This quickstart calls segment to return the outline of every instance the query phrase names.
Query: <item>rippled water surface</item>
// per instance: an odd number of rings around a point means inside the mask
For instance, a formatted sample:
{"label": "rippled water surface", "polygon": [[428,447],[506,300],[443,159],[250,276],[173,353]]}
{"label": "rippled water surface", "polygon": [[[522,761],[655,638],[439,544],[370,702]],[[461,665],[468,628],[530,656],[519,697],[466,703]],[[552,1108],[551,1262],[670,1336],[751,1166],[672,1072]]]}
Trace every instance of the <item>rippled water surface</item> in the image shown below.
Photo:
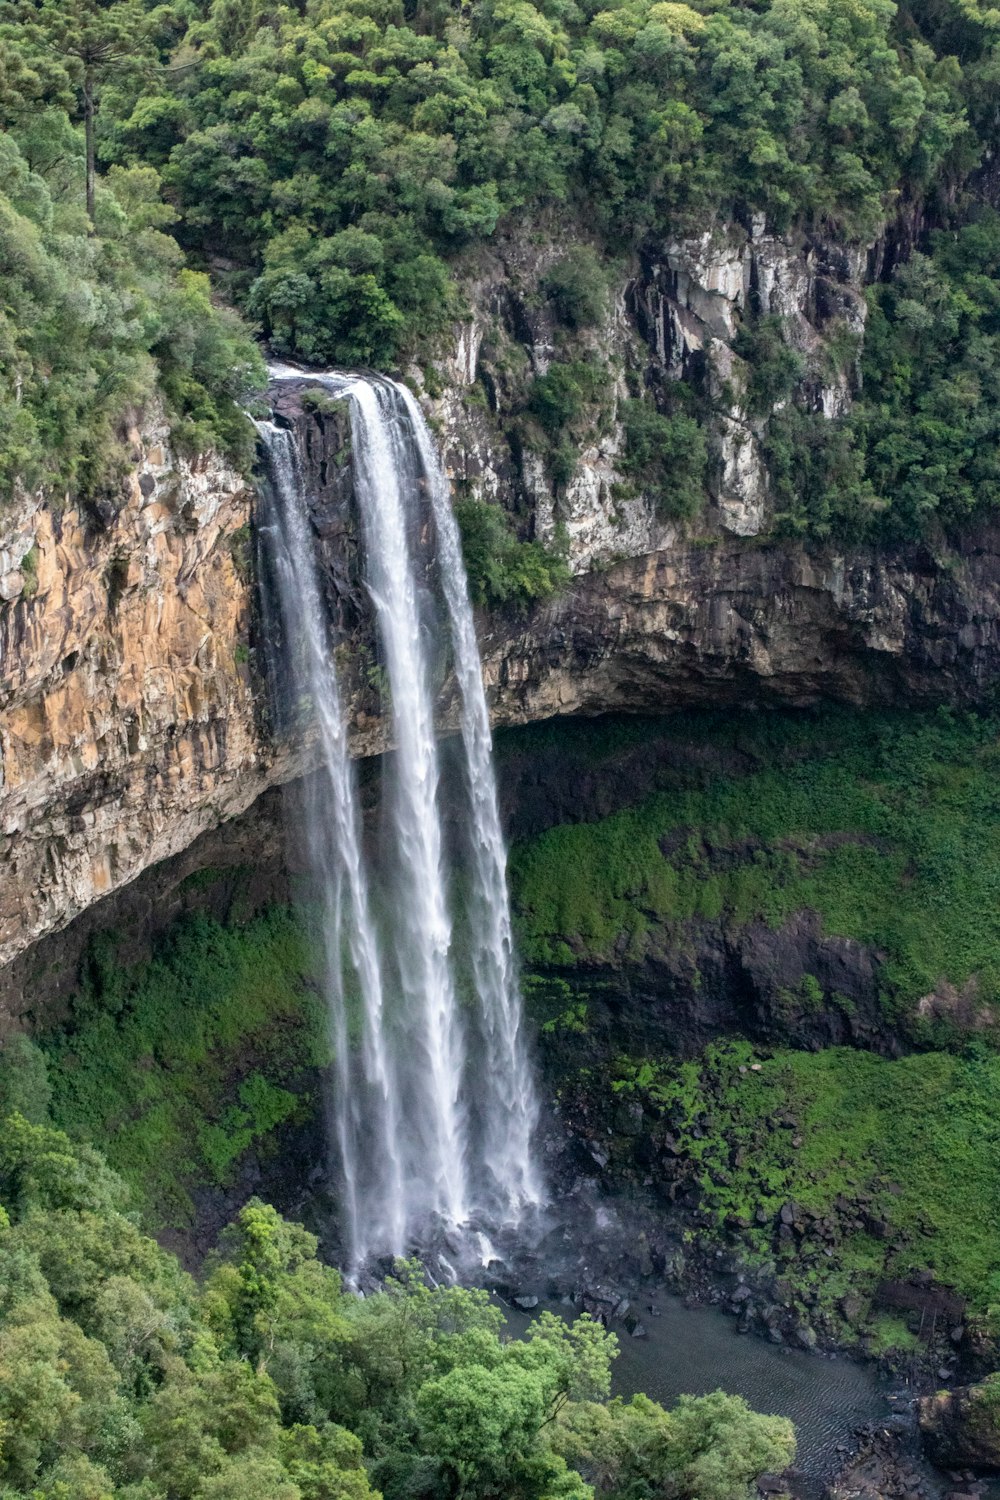
{"label": "rippled water surface", "polygon": [[655,1304],[661,1316],[650,1316],[647,1303],[637,1307],[649,1337],[639,1340],[618,1329],[621,1351],[613,1370],[614,1393],[628,1396],[639,1390],[667,1406],[683,1393],[701,1395],[720,1388],[744,1397],[755,1410],[789,1417],[795,1424],[798,1441],[798,1467],[810,1477],[821,1478],[837,1469],[844,1456],[838,1449],[860,1424],[890,1414],[883,1384],[875,1372],[846,1358],[831,1359],[819,1354],[776,1346],[756,1337],[738,1335],[735,1320],[713,1308],[686,1308],[680,1299],[660,1295]]}
{"label": "rippled water surface", "polygon": [[[679,1298],[659,1294],[653,1303],[659,1315],[651,1315],[649,1298],[633,1305],[647,1331],[647,1338],[632,1338],[622,1325],[614,1325],[621,1351],[613,1367],[612,1393],[626,1397],[640,1391],[668,1407],[682,1394],[702,1395],[718,1389],[743,1396],[754,1410],[789,1417],[795,1425],[798,1445],[797,1469],[817,1485],[841,1467],[858,1425],[890,1416],[886,1385],[872,1369],[844,1357],[831,1359],[821,1354],[777,1346],[759,1338],[737,1334],[735,1320],[715,1308],[687,1308]],[[530,1321],[529,1315],[505,1309],[511,1333],[521,1333]],[[560,1315],[574,1317],[574,1310],[550,1304]]]}

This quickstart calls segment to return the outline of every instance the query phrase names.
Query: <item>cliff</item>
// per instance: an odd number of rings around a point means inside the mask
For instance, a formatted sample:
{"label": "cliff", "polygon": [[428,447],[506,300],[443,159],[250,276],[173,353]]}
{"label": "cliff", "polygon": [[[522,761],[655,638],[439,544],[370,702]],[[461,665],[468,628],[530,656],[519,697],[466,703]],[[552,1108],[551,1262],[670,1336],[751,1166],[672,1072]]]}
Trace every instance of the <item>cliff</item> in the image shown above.
{"label": "cliff", "polygon": [[165,425],[154,416],[130,431],[132,466],[115,497],[92,507],[23,496],[14,513],[0,520],[0,837],[0,962],[11,957],[150,865],[182,849],[206,828],[245,809],[274,775],[274,757],[260,733],[246,651],[250,615],[249,540],[251,490],[240,476],[212,457],[193,465],[173,455]]}
{"label": "cliff", "polygon": [[[801,239],[780,242],[757,225],[666,247],[618,286],[604,325],[581,337],[609,374],[601,429],[581,441],[574,474],[558,483],[518,413],[528,375],[545,371],[559,333],[537,287],[561,247],[511,236],[468,267],[467,293],[476,314],[458,328],[454,351],[420,378],[458,494],[503,502],[523,534],[563,538],[574,579],[563,594],[526,612],[500,611],[480,621],[484,666],[496,724],[518,724],[556,714],[659,710],[697,702],[806,704],[825,696],[857,704],[985,700],[1000,662],[1000,531],[983,531],[956,550],[816,551],[769,536],[768,481],[734,338],[748,308],[781,317],[805,363],[799,398],[832,416],[850,400],[852,372],[831,372],[823,351],[833,327],[863,327],[865,256]],[[192,464],[171,453],[169,435],[155,416],[131,430],[133,464],[115,500],[89,507],[26,496],[0,524],[0,836],[5,877],[0,895],[0,964],[208,830],[244,811],[264,790],[302,772],[305,749],[271,733],[261,670],[251,546],[252,491],[240,477],[211,456]],[[622,483],[620,404],[629,388],[649,388],[695,369],[714,392],[712,495],[703,517],[685,529],[660,514],[655,497]],[[352,498],[342,416],[293,403],[288,409],[317,477],[314,519],[334,617],[346,628],[356,750],[366,754],[384,748],[374,656],[353,543]]]}

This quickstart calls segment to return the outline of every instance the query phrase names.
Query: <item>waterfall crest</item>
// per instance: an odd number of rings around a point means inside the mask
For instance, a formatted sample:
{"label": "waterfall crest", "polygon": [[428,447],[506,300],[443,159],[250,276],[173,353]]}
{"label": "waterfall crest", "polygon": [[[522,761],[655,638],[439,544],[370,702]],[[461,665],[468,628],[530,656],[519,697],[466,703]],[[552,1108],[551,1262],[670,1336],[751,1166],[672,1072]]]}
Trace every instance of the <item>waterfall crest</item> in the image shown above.
{"label": "waterfall crest", "polygon": [[[373,605],[391,707],[394,752],[387,803],[392,848],[391,921],[376,922],[363,849],[358,796],[294,434],[272,423],[258,423],[264,457],[264,540],[275,585],[285,685],[315,720],[321,770],[308,784],[306,822],[311,865],[319,887],[336,1076],[330,1125],[341,1167],[343,1231],[352,1270],[376,1253],[401,1254],[436,1225],[511,1225],[542,1196],[531,1148],[538,1110],[525,1044],[506,886],[506,853],[499,820],[488,712],[460,542],[447,482],[419,407],[407,389],[383,378],[304,374],[281,367],[271,377],[308,381],[350,401],[354,487],[361,521],[365,583]],[[442,823],[440,766],[434,723],[435,642],[439,615],[448,635],[458,692],[466,805],[461,823],[466,846],[466,917],[456,926],[448,895],[452,877]],[[443,612],[420,570],[417,552],[421,513],[430,507]],[[455,948],[468,945],[467,966]]]}

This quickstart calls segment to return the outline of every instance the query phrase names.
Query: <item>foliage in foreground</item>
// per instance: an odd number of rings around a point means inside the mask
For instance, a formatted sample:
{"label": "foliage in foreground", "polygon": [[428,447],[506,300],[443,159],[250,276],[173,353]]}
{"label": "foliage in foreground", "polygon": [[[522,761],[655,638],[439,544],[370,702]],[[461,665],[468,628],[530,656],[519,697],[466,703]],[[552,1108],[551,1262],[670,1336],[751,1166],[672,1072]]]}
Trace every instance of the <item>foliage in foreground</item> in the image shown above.
{"label": "foliage in foreground", "polygon": [[917,1002],[943,984],[970,987],[978,1005],[993,1007],[1000,997],[1000,720],[946,713],[864,715],[830,709],[813,715],[687,716],[676,732],[684,753],[662,779],[664,789],[602,821],[556,827],[511,851],[511,881],[527,962],[578,969],[601,963],[639,962],[662,946],[682,944],[692,924],[720,922],[731,931],[759,918],[777,928],[797,909],[818,911],[826,932],[857,939],[877,950],[882,1000],[890,1015],[930,1042],[938,1034],[916,1014]]}
{"label": "foliage in foreground", "polygon": [[738,1397],[687,1399],[671,1414],[644,1400],[606,1402],[615,1339],[586,1317],[571,1326],[551,1315],[540,1317],[521,1343],[502,1339],[502,1316],[484,1292],[427,1286],[416,1265],[402,1265],[384,1292],[361,1299],[343,1293],[337,1273],[317,1260],[315,1238],[255,1200],[240,1212],[200,1288],[128,1216],[124,1185],[90,1147],[73,1147],[62,1133],[13,1114],[0,1127],[0,1492],[4,1500],[363,1500],[379,1491],[390,1500],[585,1500],[593,1493],[583,1471],[608,1500],[670,1493],[682,1500],[743,1500],[757,1471],[786,1466],[795,1452],[790,1423],[753,1414]]}

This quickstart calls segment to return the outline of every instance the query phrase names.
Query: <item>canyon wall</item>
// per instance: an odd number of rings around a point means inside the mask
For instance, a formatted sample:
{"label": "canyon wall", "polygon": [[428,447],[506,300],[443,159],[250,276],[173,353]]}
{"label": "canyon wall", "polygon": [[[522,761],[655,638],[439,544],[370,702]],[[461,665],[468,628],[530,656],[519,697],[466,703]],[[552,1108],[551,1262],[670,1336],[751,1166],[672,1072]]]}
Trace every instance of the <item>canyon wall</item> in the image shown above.
{"label": "canyon wall", "polygon": [[0,961],[7,961],[39,937],[195,839],[206,828],[245,809],[275,775],[275,757],[263,735],[248,662],[251,491],[243,478],[214,457],[191,464],[172,454],[167,426],[154,416],[129,432],[132,464],[117,496],[90,507],[27,496],[0,523],[0,800]]}
{"label": "canyon wall", "polygon": [[[808,241],[779,241],[757,225],[672,245],[633,267],[610,301],[606,324],[585,336],[608,372],[608,421],[582,445],[572,478],[556,485],[515,418],[526,380],[547,370],[558,335],[537,286],[561,245],[510,235],[469,268],[466,294],[476,313],[456,330],[454,350],[433,370],[407,372],[422,388],[458,494],[501,502],[522,534],[564,544],[573,578],[557,597],[526,610],[495,611],[480,620],[484,668],[495,723],[518,724],[557,714],[660,711],[693,703],[806,704],[825,696],[853,703],[986,702],[1000,662],[1000,530],[982,530],[957,549],[912,546],[885,552],[807,548],[772,536],[767,476],[734,337],[748,308],[779,316],[806,363],[800,398],[832,418],[850,402],[853,373],[832,373],[822,354],[830,328],[863,328],[866,255]],[[191,463],[173,454],[165,424],[153,415],[131,429],[132,465],[117,497],[88,506],[25,495],[0,524],[0,967],[110,893],[247,809],[265,790],[302,773],[309,746],[272,728],[263,668],[266,642],[255,602],[252,487],[215,457]],[[314,524],[334,619],[345,635],[338,657],[351,703],[355,751],[367,755],[385,748],[378,667],[357,559],[348,439],[343,412],[317,410],[292,395],[284,416],[298,425],[315,480]],[[716,394],[711,504],[686,530],[660,516],[654,499],[621,485],[619,403],[630,378],[648,387],[696,369]],[[446,681],[439,704],[443,726],[451,721],[451,687]]]}

